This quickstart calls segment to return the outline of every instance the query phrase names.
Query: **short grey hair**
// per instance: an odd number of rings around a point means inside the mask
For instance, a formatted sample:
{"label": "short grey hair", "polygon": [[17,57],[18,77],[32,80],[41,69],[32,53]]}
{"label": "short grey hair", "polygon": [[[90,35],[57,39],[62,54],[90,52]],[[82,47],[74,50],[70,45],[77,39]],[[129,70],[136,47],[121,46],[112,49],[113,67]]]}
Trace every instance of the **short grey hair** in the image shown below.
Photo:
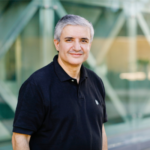
{"label": "short grey hair", "polygon": [[54,39],[58,40],[59,42],[60,40],[60,38],[63,28],[68,25],[77,25],[89,27],[90,31],[91,38],[90,41],[92,42],[94,34],[94,29],[92,23],[91,23],[87,20],[84,18],[80,16],[69,14],[67,15],[66,15],[60,19],[56,25],[54,33]]}

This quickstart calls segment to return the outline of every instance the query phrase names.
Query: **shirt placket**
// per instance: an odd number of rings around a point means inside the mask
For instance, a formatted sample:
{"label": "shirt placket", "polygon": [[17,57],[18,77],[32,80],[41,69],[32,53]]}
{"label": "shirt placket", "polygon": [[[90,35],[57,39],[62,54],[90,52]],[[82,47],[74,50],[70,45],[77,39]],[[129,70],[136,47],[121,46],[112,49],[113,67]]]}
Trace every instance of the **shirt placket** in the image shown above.
{"label": "shirt placket", "polygon": [[84,105],[84,98],[83,94],[81,90],[81,87],[84,81],[81,81],[80,83],[79,81],[78,88],[77,92],[78,100],[80,107],[83,107]]}

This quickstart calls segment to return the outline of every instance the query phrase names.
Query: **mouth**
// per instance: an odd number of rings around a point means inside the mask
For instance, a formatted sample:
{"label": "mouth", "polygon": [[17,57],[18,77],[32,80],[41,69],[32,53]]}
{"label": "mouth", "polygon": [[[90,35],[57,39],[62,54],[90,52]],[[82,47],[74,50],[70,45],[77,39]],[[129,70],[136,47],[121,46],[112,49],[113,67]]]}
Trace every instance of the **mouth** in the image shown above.
{"label": "mouth", "polygon": [[69,53],[73,56],[75,57],[79,57],[83,54],[75,53]]}
{"label": "mouth", "polygon": [[77,53],[69,53],[72,55],[81,55],[83,54]]}

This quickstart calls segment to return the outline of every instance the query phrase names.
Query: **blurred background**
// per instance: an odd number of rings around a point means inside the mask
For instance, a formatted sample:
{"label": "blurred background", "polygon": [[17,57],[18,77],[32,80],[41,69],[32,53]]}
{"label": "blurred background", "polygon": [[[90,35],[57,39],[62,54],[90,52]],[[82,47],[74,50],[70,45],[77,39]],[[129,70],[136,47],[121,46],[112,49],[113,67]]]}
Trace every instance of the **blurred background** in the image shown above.
{"label": "blurred background", "polygon": [[55,54],[57,53],[54,47],[53,40],[54,28],[58,20],[63,16],[67,14],[76,14],[84,17],[92,23],[95,30],[95,34],[90,54],[88,60],[83,64],[87,67],[91,69],[101,77],[104,83],[106,91],[106,103],[108,118],[109,122],[105,123],[105,127],[108,139],[108,146],[109,150],[150,150],[150,66],[150,0],[129,0],[125,1],[121,0],[0,0],[0,150],[12,150],[11,142],[12,126],[17,100],[19,88],[24,81],[35,71],[51,62]]}

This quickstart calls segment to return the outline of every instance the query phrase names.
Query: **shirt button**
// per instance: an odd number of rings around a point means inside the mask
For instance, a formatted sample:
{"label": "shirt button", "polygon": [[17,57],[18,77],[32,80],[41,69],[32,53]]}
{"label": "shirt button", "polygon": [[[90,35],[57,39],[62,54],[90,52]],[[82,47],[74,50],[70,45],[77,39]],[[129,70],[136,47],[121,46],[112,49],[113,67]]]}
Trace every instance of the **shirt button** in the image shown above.
{"label": "shirt button", "polygon": [[74,80],[70,80],[73,82],[74,82]]}

